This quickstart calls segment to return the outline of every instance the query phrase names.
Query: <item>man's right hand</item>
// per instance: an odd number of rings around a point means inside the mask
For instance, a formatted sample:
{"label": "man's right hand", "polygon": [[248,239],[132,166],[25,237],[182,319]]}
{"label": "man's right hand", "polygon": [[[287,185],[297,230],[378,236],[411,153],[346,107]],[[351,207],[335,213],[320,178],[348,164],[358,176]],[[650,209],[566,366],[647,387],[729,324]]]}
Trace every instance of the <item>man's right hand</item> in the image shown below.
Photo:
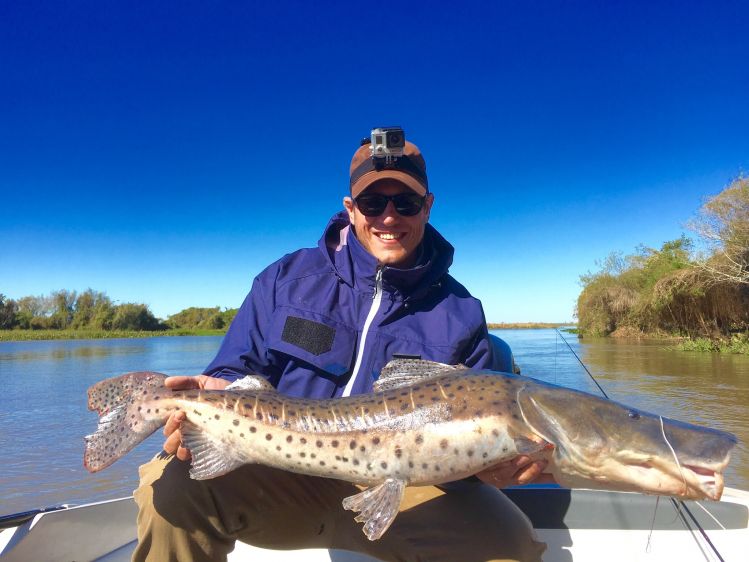
{"label": "man's right hand", "polygon": [[[184,411],[177,411],[169,417],[164,428],[164,434],[166,437],[163,448],[168,454],[175,454],[177,458],[183,461],[188,461],[191,457],[190,450],[182,446],[181,424],[186,419],[186,415]],[[165,386],[173,390],[207,389],[210,390],[222,390],[231,383],[224,379],[202,375],[197,376],[177,376],[165,378]]]}

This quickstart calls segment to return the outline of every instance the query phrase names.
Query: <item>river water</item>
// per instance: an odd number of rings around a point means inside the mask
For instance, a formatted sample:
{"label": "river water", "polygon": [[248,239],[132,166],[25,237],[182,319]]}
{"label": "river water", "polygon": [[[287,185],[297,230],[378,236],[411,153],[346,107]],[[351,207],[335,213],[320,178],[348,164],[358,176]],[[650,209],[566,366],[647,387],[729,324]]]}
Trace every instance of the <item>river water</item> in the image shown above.
{"label": "river water", "polygon": [[[150,370],[171,374],[196,374],[210,362],[219,346],[221,337],[157,337],[140,339],[10,342],[0,342],[0,515],[65,503],[77,504],[129,495],[137,484],[137,467],[160,450],[161,435],[155,435],[105,471],[91,475],[82,466],[83,436],[96,429],[96,416],[86,408],[86,388],[99,380],[129,371]],[[670,351],[658,342],[643,343],[608,340],[582,340],[565,333],[566,339],[612,399],[669,417],[733,432],[741,439],[726,477],[726,485],[749,490],[749,357]],[[600,393],[555,330],[499,330],[494,332],[510,344],[524,375],[594,393]]]}

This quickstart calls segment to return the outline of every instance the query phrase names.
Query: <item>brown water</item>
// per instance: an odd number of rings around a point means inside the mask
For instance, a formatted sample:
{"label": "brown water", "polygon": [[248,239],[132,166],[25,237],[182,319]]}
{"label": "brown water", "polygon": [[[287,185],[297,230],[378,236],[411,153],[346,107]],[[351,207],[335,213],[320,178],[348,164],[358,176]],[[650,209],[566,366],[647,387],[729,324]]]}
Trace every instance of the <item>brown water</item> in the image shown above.
{"label": "brown water", "polygon": [[[105,471],[89,475],[82,467],[83,436],[95,430],[97,417],[86,409],[86,390],[93,382],[129,371],[152,370],[173,374],[193,374],[201,371],[217,351],[221,337],[164,337],[130,340],[0,342],[0,450],[4,455],[0,467],[0,515],[64,503],[80,503],[129,495],[137,484],[137,466],[159,451],[162,437],[154,436]],[[725,479],[727,485],[749,490],[749,357],[668,351],[663,344],[606,340],[577,340],[575,336],[565,334],[573,349],[588,366],[612,399],[655,413],[732,432],[741,439]],[[600,393],[555,330],[503,330],[495,332],[510,344],[525,375],[595,393]]]}

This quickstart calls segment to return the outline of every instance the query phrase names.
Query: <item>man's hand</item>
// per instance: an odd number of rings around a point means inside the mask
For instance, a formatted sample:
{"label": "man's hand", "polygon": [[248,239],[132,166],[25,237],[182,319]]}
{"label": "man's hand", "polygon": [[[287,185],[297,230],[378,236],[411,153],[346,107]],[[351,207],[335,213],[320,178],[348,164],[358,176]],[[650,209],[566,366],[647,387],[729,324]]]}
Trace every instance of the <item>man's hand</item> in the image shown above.
{"label": "man's hand", "polygon": [[[191,458],[190,450],[182,446],[181,425],[186,416],[184,411],[177,411],[169,417],[164,428],[164,434],[166,437],[163,448],[165,452],[176,455],[178,459],[185,461]],[[212,390],[221,390],[230,384],[227,380],[220,378],[212,377],[204,375],[198,376],[177,376],[165,378],[165,386],[173,390],[205,389]]]}
{"label": "man's hand", "polygon": [[555,482],[552,475],[547,473],[542,474],[548,463],[546,460],[532,460],[530,457],[521,455],[509,461],[504,462],[476,474],[479,479],[498,488],[527,484],[532,482],[543,483],[551,483]]}

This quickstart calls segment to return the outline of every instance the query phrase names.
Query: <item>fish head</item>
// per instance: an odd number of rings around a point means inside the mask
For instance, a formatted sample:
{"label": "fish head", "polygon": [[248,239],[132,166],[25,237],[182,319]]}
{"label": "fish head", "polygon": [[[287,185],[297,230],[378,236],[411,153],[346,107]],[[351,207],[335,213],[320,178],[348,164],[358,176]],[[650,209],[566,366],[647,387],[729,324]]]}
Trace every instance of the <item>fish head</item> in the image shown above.
{"label": "fish head", "polygon": [[521,387],[517,398],[524,420],[535,433],[554,445],[550,468],[558,482],[563,486],[640,492],[692,499],[720,499],[724,485],[723,474],[737,440],[732,434],[665,418],[582,392],[551,385],[535,384]]}

